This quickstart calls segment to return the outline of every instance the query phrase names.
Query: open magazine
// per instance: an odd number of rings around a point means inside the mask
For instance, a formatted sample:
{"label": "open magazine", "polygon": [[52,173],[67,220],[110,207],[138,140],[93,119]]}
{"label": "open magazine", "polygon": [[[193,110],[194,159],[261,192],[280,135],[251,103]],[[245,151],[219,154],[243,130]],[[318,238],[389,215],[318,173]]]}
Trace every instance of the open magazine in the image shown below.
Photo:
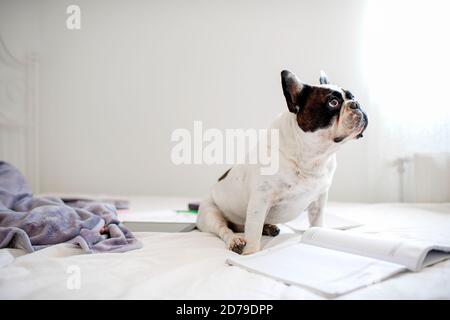
{"label": "open magazine", "polygon": [[186,232],[191,231],[195,228],[197,217],[197,215],[187,210],[174,210],[164,209],[166,210],[144,211],[137,211],[120,213],[119,216],[120,221],[124,223],[131,231],[136,232]]}
{"label": "open magazine", "polygon": [[[162,209],[164,210],[136,211],[120,211],[119,218],[131,231],[143,231],[147,232],[151,231],[168,232],[186,232],[195,229],[195,225],[197,218],[196,210],[178,210]],[[327,227],[331,228],[344,230],[361,226],[361,223],[332,214],[328,214],[326,220]],[[285,224],[287,226],[292,230],[296,232],[302,232],[310,228],[310,224],[306,213],[298,218]],[[189,204],[190,208],[194,204]],[[193,207],[191,209],[199,209]]]}
{"label": "open magazine", "polygon": [[434,243],[425,241],[399,238],[388,238],[381,235],[372,235],[348,231],[344,231],[322,228],[312,228],[303,233],[301,238],[262,251],[248,256],[237,256],[226,260],[229,264],[238,266],[251,271],[271,277],[289,284],[298,285],[312,290],[327,297],[335,297],[383,280],[404,271],[419,271],[423,268],[441,261],[450,258],[450,244]]}
{"label": "open magazine", "polygon": [[[325,223],[328,228],[343,230],[345,230],[361,226],[362,224],[356,221],[339,216],[331,213],[327,213]],[[287,226],[291,229],[297,232],[307,231],[310,227],[309,219],[307,214],[301,214],[299,217],[285,224]]]}

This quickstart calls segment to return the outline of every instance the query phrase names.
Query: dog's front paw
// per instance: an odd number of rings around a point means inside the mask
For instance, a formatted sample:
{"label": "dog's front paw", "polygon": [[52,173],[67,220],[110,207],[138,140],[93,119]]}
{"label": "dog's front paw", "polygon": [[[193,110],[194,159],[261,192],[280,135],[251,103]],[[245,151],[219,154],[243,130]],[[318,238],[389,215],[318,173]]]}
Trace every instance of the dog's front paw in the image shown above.
{"label": "dog's front paw", "polygon": [[234,236],[228,243],[228,249],[239,254],[242,254],[244,249],[246,245],[246,241],[245,238],[238,236]]}
{"label": "dog's front paw", "polygon": [[275,225],[271,224],[265,224],[263,228],[262,234],[274,237],[278,235],[280,233],[280,229]]}

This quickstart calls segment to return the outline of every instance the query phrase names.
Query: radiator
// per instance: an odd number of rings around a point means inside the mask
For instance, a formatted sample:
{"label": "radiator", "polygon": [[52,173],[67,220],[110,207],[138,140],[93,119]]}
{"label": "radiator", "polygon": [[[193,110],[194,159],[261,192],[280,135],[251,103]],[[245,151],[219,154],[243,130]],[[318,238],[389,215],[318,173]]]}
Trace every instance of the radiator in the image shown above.
{"label": "radiator", "polygon": [[413,195],[416,202],[450,202],[450,153],[428,154],[424,153],[422,154],[415,154],[412,158],[411,166],[414,184],[413,187]]}

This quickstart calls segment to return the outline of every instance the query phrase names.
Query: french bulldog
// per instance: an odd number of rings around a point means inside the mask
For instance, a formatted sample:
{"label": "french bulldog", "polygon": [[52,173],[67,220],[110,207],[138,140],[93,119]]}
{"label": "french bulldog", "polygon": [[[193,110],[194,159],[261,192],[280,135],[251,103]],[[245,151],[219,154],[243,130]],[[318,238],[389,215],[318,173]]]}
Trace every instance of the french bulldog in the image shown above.
{"label": "french bulldog", "polygon": [[249,254],[259,251],[262,235],[276,236],[280,231],[276,224],[286,223],[296,218],[307,210],[310,226],[324,226],[324,209],[336,166],[336,152],[346,141],[361,138],[368,124],[368,118],[351,92],[329,82],[327,76],[322,71],[319,85],[311,85],[301,82],[296,75],[284,69],[281,73],[281,82],[288,109],[274,120],[270,129],[279,129],[279,169],[274,175],[262,175],[258,169],[258,165],[240,164],[233,167],[223,174],[215,184],[209,194],[200,204],[197,222],[197,229],[215,234],[225,241],[229,249],[239,254]]}

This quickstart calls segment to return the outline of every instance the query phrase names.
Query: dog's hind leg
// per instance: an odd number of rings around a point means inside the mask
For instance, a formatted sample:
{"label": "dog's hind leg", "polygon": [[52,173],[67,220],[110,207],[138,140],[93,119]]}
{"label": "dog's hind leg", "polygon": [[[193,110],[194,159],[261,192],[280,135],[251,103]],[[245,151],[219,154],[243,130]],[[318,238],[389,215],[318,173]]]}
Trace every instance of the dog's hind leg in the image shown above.
{"label": "dog's hind leg", "polygon": [[229,249],[237,253],[241,254],[246,244],[245,237],[237,235],[228,227],[228,222],[223,215],[223,214],[217,206],[211,196],[209,196],[201,202],[199,209],[197,221],[197,228],[204,232],[209,232],[218,235],[227,245]]}
{"label": "dog's hind leg", "polygon": [[228,222],[228,225],[231,230],[237,233],[244,233],[245,231],[245,226],[243,225],[237,224],[231,223],[233,222]]}
{"label": "dog's hind leg", "polygon": [[264,224],[263,230],[262,233],[264,235],[272,236],[273,237],[277,236],[280,232],[280,230],[276,225],[270,224]]}
{"label": "dog's hind leg", "polygon": [[[274,237],[280,234],[280,230],[278,227],[278,226],[271,224],[264,224],[263,231],[262,229],[262,234],[265,235]],[[228,223],[229,227],[235,232],[240,233],[244,233],[245,231],[245,226],[243,225],[236,224],[229,222]]]}

